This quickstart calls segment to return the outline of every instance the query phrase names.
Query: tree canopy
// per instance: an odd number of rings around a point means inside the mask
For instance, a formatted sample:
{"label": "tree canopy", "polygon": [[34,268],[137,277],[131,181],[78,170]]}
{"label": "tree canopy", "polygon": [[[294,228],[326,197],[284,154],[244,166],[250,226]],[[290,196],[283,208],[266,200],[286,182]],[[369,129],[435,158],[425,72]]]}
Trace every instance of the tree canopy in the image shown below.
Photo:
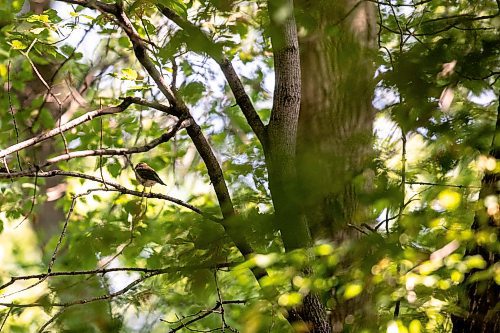
{"label": "tree canopy", "polygon": [[[411,332],[492,332],[500,328],[499,299],[500,152],[499,147],[500,1],[326,0],[257,0],[82,0],[34,1],[4,0],[0,10],[0,266],[0,331],[11,332]],[[155,170],[166,186],[142,187],[133,168],[142,161]]]}

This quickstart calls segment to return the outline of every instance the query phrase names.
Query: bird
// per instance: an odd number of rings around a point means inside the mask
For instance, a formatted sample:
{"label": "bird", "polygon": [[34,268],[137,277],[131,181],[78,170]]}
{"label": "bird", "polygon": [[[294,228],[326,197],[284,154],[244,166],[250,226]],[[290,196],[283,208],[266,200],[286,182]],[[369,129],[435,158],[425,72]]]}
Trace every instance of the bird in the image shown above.
{"label": "bird", "polygon": [[150,167],[147,163],[143,162],[139,162],[135,167],[135,169],[136,177],[139,183],[145,187],[151,187],[157,183],[161,184],[166,186],[166,185],[158,175],[154,169]]}

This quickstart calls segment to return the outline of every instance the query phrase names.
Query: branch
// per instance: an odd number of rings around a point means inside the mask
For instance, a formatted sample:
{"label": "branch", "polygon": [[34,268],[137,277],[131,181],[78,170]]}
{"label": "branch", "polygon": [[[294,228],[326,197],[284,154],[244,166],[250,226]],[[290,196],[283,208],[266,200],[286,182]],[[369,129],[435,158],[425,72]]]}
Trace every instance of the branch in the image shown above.
{"label": "branch", "polygon": [[230,60],[224,57],[219,63],[219,65],[235,97],[237,103],[240,107],[248,123],[263,146],[266,144],[266,129],[261,119],[257,113],[248,95],[245,91],[244,87],[239,77],[231,63]]}
{"label": "branch", "polygon": [[0,179],[5,178],[12,178],[33,177],[35,176],[45,178],[59,176],[67,176],[85,179],[97,182],[115,188],[113,189],[105,188],[99,189],[100,191],[111,192],[119,192],[123,194],[127,194],[142,197],[154,198],[169,201],[176,204],[191,210],[201,215],[206,218],[221,224],[221,220],[208,213],[205,213],[196,207],[176,198],[166,195],[155,193],[147,193],[131,190],[123,186],[113,182],[108,181],[104,181],[100,178],[82,173],[58,170],[52,170],[44,172],[39,170],[38,174],[35,170],[26,170],[26,171],[10,173],[0,173]]}
{"label": "branch", "polygon": [[0,326],[0,332],[1,332],[10,314],[12,310],[12,308],[9,308],[9,309],[6,314],[2,321],[2,324]]}
{"label": "branch", "polygon": [[71,121],[53,129],[29,139],[19,143],[0,151],[0,159],[10,154],[21,150],[28,147],[44,141],[57,135],[61,133],[69,130],[81,124],[89,121],[95,118],[105,115],[119,113],[127,109],[133,102],[127,97],[120,105],[116,106],[109,107],[99,110],[95,110],[87,113]]}
{"label": "branch", "polygon": [[92,0],[91,1],[87,0],[57,0],[59,1],[78,5],[92,9],[95,9],[104,12],[109,13],[114,15],[116,12],[116,7],[113,5],[105,3],[100,1]]}
{"label": "branch", "polygon": [[117,12],[114,14],[120,25],[127,35],[133,46],[134,52],[138,60],[152,78],[157,85],[159,89],[166,98],[172,107],[182,114],[188,114],[187,107],[177,99],[175,95],[164,79],[163,77],[147,54],[147,49],[144,42],[140,37],[133,25],[120,6],[117,6]]}
{"label": "branch", "polygon": [[98,296],[88,299],[83,299],[66,302],[58,303],[30,303],[26,304],[4,303],[0,303],[0,306],[15,308],[45,307],[47,306],[58,307],[70,307],[70,306],[87,304],[92,302],[105,300],[114,298],[123,294],[131,289],[135,286],[147,279],[154,276],[164,274],[160,272],[150,272],[139,278],[133,281],[122,289],[116,292],[102,295]]}
{"label": "branch", "polygon": [[227,301],[217,301],[216,304],[212,309],[208,310],[183,324],[182,320],[180,325],[170,330],[169,333],[174,333],[182,329],[183,328],[188,328],[188,326],[206,317],[215,312],[225,304],[244,304],[247,302],[243,300],[229,300]]}
{"label": "branch", "polygon": [[[123,10],[120,5],[117,5],[111,10],[98,1],[92,0],[78,0],[74,1],[60,0],[64,2],[76,3],[89,8],[93,8],[112,15],[117,19],[120,26],[125,32],[133,46],[134,52],[138,60],[151,77],[170,104],[171,110],[176,113],[192,120],[192,124],[186,129],[205,164],[219,202],[224,219],[222,224],[233,241],[242,254],[246,257],[254,251],[244,237],[244,235],[229,224],[229,220],[234,221],[235,212],[233,204],[220,166],[211,147],[202,132],[200,126],[196,123],[182,99],[174,94],[147,54],[147,48]],[[131,103],[132,99],[126,99]]]}
{"label": "branch", "polygon": [[2,290],[16,282],[21,280],[42,279],[49,277],[74,276],[105,274],[115,272],[130,272],[153,273],[159,273],[157,274],[175,272],[186,270],[209,269],[230,267],[235,265],[238,263],[219,263],[221,264],[207,265],[179,266],[168,267],[153,269],[134,267],[120,267],[104,269],[73,271],[63,271],[19,276],[14,276],[6,283],[0,286],[0,290]]}
{"label": "branch", "polygon": [[158,4],[157,6],[161,13],[176,24],[185,31],[192,37],[191,43],[201,39],[204,45],[208,45],[206,52],[210,57],[218,63],[235,97],[237,103],[240,107],[248,123],[261,143],[265,144],[266,135],[265,132],[265,127],[255,109],[249,97],[245,91],[244,87],[230,60],[224,56],[219,46],[212,40],[197,26],[182,17],[164,5]]}
{"label": "branch", "polygon": [[176,117],[181,118],[182,114],[176,108],[168,106],[165,105],[157,102],[152,102],[136,97],[132,97],[129,99],[133,102],[132,103],[140,105],[149,107],[165,113]]}
{"label": "branch", "polygon": [[421,185],[436,186],[449,187],[460,188],[479,189],[482,187],[478,186],[474,186],[455,184],[436,183],[428,182],[421,182],[409,181],[405,181],[405,184],[412,185]]}
{"label": "branch", "polygon": [[127,155],[146,152],[161,144],[169,141],[179,130],[190,126],[191,120],[182,120],[177,122],[173,129],[157,138],[142,146],[127,148],[115,148],[103,149],[87,150],[71,152],[47,159],[44,163],[37,165],[39,169],[62,161],[66,161],[74,158],[92,156],[106,156]]}

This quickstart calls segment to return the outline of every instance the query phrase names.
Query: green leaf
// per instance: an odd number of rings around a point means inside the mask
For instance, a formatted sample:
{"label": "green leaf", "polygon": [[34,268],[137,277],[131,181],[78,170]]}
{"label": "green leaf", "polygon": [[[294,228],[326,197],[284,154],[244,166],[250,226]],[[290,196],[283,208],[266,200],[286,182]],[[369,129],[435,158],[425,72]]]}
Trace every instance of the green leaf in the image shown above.
{"label": "green leaf", "polygon": [[121,164],[116,160],[114,159],[113,158],[112,162],[108,162],[106,165],[106,169],[109,171],[112,176],[116,178],[120,173],[122,168]]}
{"label": "green leaf", "polygon": [[182,95],[188,103],[196,103],[202,96],[206,89],[204,84],[200,82],[195,81],[187,84],[179,88],[180,92],[181,90]]}
{"label": "green leaf", "polygon": [[121,70],[122,75],[122,79],[129,80],[136,80],[138,76],[137,72],[133,69],[129,68],[126,68]]}
{"label": "green leaf", "polygon": [[14,40],[10,43],[12,47],[12,48],[18,50],[23,50],[27,48],[27,45],[22,42],[23,41],[18,40]]}
{"label": "green leaf", "polygon": [[33,23],[35,22],[48,23],[50,22],[49,17],[49,16],[44,14],[40,15],[33,14],[35,15],[32,15],[27,18],[27,22]]}
{"label": "green leaf", "polygon": [[346,300],[353,298],[357,296],[361,293],[363,289],[363,285],[359,282],[353,282],[355,283],[350,283],[345,286],[344,294],[343,295]]}

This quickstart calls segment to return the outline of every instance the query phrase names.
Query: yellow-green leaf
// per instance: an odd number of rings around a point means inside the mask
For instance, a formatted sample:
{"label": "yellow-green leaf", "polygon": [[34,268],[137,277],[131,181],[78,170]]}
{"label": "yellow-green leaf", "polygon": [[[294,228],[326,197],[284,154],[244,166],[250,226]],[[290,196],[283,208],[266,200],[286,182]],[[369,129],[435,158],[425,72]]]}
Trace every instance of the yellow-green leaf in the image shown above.
{"label": "yellow-green leaf", "polygon": [[13,40],[11,43],[12,48],[18,50],[23,50],[27,48],[27,45],[22,42],[23,41],[17,40]]}
{"label": "yellow-green leaf", "polygon": [[344,297],[346,300],[349,299],[353,298],[357,296],[362,292],[363,288],[362,284],[358,282],[354,282],[356,283],[350,283],[346,285],[344,293]]}
{"label": "yellow-green leaf", "polygon": [[278,298],[278,304],[282,306],[294,306],[300,304],[302,300],[302,296],[300,293],[296,292],[289,292],[291,293],[286,293],[282,295]]}
{"label": "yellow-green leaf", "polygon": [[449,210],[451,211],[456,209],[460,205],[461,199],[461,195],[453,190],[447,189],[439,193],[438,197],[439,203],[444,209]]}
{"label": "yellow-green leaf", "polygon": [[128,80],[136,80],[138,75],[136,71],[134,69],[128,68],[124,68],[126,69],[122,69],[122,78]]}

